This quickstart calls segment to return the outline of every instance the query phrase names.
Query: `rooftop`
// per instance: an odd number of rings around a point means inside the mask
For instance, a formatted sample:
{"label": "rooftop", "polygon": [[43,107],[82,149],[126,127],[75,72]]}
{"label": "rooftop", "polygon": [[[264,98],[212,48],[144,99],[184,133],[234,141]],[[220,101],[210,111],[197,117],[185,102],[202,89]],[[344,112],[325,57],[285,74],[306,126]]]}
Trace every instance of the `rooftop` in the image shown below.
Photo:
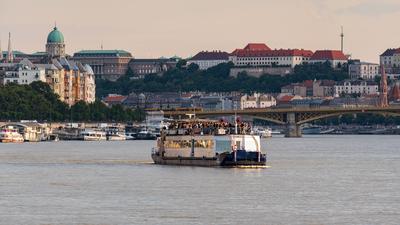
{"label": "rooftop", "polygon": [[337,82],[337,85],[343,86],[345,83],[348,84],[353,85],[351,86],[358,85],[369,85],[378,86],[378,83],[374,81],[364,80],[343,80],[345,81],[341,81]]}
{"label": "rooftop", "polygon": [[131,53],[124,50],[82,50],[73,54],[75,55],[72,57],[102,57],[106,56],[113,57],[132,57]]}
{"label": "rooftop", "polygon": [[229,56],[230,55],[226,52],[218,51],[210,51],[212,52],[206,51],[201,51],[191,58],[191,60],[228,60]]}
{"label": "rooftop", "polygon": [[313,54],[313,52],[309,50],[299,49],[285,49],[265,50],[251,50],[241,49],[237,49],[230,54],[239,57],[285,57],[296,56],[311,57]]}
{"label": "rooftop", "polygon": [[260,51],[271,50],[266,44],[262,43],[251,43],[247,44],[244,48],[244,50],[255,51]]}
{"label": "rooftop", "polygon": [[104,102],[109,103],[113,103],[118,102],[120,103],[124,101],[127,97],[128,96],[118,95],[110,95],[104,98]]}
{"label": "rooftop", "polygon": [[59,31],[57,27],[54,27],[52,31],[48,34],[47,41],[47,43],[64,43],[64,38],[63,34]]}
{"label": "rooftop", "polygon": [[310,60],[348,60],[348,58],[344,55],[342,51],[338,50],[318,50],[311,56]]}
{"label": "rooftop", "polygon": [[390,48],[388,49],[383,53],[379,56],[392,56],[396,53],[400,53],[400,48],[395,49],[395,48],[392,49]]}

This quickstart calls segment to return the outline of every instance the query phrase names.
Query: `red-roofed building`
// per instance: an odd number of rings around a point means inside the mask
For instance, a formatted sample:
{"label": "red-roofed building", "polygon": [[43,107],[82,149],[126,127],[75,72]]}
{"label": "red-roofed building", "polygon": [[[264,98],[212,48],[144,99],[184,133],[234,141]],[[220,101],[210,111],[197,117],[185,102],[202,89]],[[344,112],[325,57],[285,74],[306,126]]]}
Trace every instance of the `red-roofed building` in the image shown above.
{"label": "red-roofed building", "polygon": [[271,50],[266,44],[262,43],[250,43],[245,46],[244,50],[255,51],[267,51]]}
{"label": "red-roofed building", "polygon": [[115,105],[121,104],[122,105],[125,99],[126,101],[127,97],[127,96],[120,95],[114,94],[109,94],[108,96],[103,99],[103,103],[104,102],[108,105],[110,106]]}
{"label": "red-roofed building", "polygon": [[346,64],[348,61],[348,57],[344,55],[342,51],[338,50],[317,50],[311,57],[309,61],[309,63],[324,63],[328,61],[334,68],[338,67],[340,65]]}
{"label": "red-roofed building", "polygon": [[217,51],[210,51],[212,52],[206,51],[201,51],[191,58],[188,62],[188,64],[192,64],[193,63],[198,65],[200,70],[205,70],[211,67],[213,67],[219,64],[228,62],[229,58],[229,54],[227,52]]}
{"label": "red-roofed building", "polygon": [[294,100],[299,100],[303,99],[303,97],[296,95],[281,94],[277,96],[277,105],[282,106],[291,106],[291,102]]}
{"label": "red-roofed building", "polygon": [[311,80],[306,80],[301,83],[293,83],[282,87],[281,89],[281,93],[295,95],[301,96],[302,97],[313,96],[313,83],[315,83]]}
{"label": "red-roofed building", "polygon": [[308,50],[298,49],[279,49],[271,50],[267,45],[258,43],[249,43],[245,48],[241,49],[237,49],[232,52],[229,57],[229,60],[233,62],[235,66],[248,67],[258,67],[278,65],[288,66],[293,67],[308,61],[313,54],[313,52]]}
{"label": "red-roofed building", "polygon": [[284,94],[295,95],[303,97],[332,97],[335,83],[335,81],[331,80],[306,80],[300,83],[293,83],[282,87],[281,89],[281,93]]}

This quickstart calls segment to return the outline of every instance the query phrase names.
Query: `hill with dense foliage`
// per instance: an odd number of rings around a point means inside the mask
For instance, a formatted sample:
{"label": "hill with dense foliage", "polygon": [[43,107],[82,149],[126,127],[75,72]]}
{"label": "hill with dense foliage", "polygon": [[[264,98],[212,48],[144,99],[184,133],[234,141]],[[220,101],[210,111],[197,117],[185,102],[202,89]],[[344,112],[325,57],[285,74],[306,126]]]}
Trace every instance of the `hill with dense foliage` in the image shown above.
{"label": "hill with dense foliage", "polygon": [[100,121],[104,122],[111,121],[119,122],[136,121],[141,120],[144,114],[134,110],[126,109],[119,105],[108,107],[99,101],[87,105],[85,102],[79,102],[71,107],[59,100],[57,96],[46,83],[40,82],[34,82],[29,85],[24,85],[8,84],[4,86],[0,86],[0,120],[13,120],[11,121],[24,120],[53,121]]}
{"label": "hill with dense foliage", "polygon": [[230,70],[234,65],[231,63],[223,63],[204,71],[198,70],[198,66],[194,64],[184,67],[179,66],[185,63],[179,63],[177,68],[167,71],[161,76],[153,75],[149,75],[142,79],[131,79],[134,75],[129,69],[127,75],[114,82],[100,79],[96,81],[96,93],[98,97],[103,97],[110,93],[114,93],[126,95],[132,92],[149,92],[194,91],[217,92],[222,92],[239,91],[248,93],[256,91],[261,92],[280,92],[280,88],[285,85],[295,82],[301,82],[305,80],[324,79],[329,79],[339,81],[348,78],[347,66],[340,69],[333,69],[329,63],[314,65],[299,65],[294,68],[294,73],[286,76],[281,76],[265,74],[259,78],[249,76],[245,73],[241,73],[236,77],[230,77]]}

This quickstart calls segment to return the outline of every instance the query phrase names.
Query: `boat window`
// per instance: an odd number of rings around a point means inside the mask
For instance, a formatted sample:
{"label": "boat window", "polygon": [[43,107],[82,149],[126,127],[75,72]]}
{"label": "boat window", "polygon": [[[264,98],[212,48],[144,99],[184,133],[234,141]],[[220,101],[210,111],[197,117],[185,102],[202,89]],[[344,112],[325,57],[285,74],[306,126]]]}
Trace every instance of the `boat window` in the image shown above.
{"label": "boat window", "polygon": [[[164,144],[165,148],[174,149],[187,148],[191,148],[192,144],[192,140],[166,140]],[[212,140],[196,140],[194,143],[194,147],[197,148],[213,149],[214,145],[214,141]]]}
{"label": "boat window", "polygon": [[236,145],[235,143],[236,147],[237,150],[238,148],[238,150],[242,148],[241,143],[240,141],[236,141]]}
{"label": "boat window", "polygon": [[229,140],[216,140],[216,150],[214,150],[218,153],[229,152],[231,151],[231,141]]}

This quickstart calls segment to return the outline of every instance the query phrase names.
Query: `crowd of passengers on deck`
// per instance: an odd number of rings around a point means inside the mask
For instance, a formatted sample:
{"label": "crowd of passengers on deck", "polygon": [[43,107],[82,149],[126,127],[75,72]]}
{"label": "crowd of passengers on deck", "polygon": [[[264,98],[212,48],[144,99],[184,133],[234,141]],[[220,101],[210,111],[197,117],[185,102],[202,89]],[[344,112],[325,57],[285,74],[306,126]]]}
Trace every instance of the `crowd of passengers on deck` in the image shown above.
{"label": "crowd of passengers on deck", "polygon": [[238,134],[251,134],[251,127],[249,123],[241,122],[238,121],[236,125],[228,122],[222,121],[194,121],[192,122],[175,122],[170,124],[164,132],[165,132],[169,135],[215,135]]}

